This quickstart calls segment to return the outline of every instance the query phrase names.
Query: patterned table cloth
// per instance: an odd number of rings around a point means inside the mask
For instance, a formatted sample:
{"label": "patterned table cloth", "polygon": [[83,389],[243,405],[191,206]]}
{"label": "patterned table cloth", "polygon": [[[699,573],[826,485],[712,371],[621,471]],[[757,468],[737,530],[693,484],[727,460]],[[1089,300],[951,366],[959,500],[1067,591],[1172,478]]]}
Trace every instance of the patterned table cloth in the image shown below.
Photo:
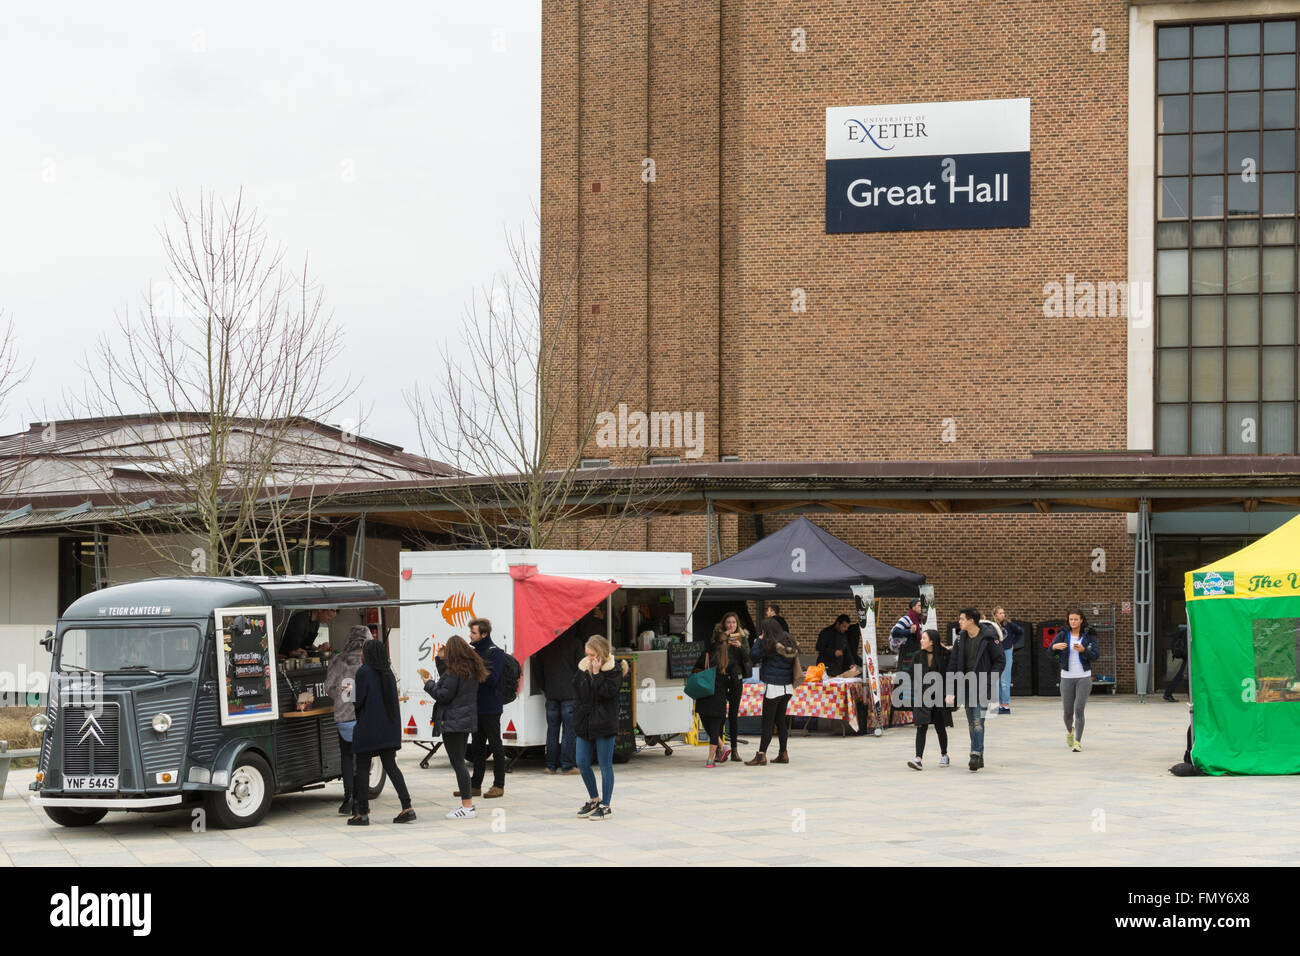
{"label": "patterned table cloth", "polygon": [[[843,684],[815,684],[806,682],[796,688],[787,710],[788,715],[802,717],[820,717],[846,721],[855,733],[860,730],[859,707],[865,716],[867,728],[873,730],[876,726],[872,704],[865,684],[859,682]],[[889,699],[893,683],[891,675],[883,673],[880,677],[882,698],[881,707],[885,727],[912,722],[911,712],[893,713]],[[760,683],[744,685],[739,713],[743,716],[761,716],[765,685]]]}

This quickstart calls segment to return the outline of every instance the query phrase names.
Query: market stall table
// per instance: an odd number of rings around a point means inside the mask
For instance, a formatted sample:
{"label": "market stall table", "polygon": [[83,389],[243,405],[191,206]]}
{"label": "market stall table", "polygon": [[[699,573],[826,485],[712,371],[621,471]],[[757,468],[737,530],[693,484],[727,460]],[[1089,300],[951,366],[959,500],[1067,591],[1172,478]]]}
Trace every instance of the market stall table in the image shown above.
{"label": "market stall table", "polygon": [[[843,721],[857,733],[860,729],[859,702],[866,717],[867,729],[874,730],[876,726],[873,711],[865,684],[858,681],[842,683],[804,683],[797,687],[787,709],[787,715],[794,717],[817,717]],[[885,727],[912,723],[911,711],[893,712],[890,701],[893,684],[892,675],[882,673],[880,677],[882,718]],[[739,714],[748,717],[761,716],[765,684],[751,683],[744,686]]]}

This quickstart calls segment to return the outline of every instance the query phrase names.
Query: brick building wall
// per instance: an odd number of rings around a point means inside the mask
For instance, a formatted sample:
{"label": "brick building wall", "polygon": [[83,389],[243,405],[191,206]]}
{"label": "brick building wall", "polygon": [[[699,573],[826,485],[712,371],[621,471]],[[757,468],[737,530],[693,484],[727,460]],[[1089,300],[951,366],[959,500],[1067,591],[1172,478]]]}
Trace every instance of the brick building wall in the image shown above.
{"label": "brick building wall", "polygon": [[[633,410],[701,412],[706,428],[702,460],[737,454],[744,461],[1022,457],[1039,450],[1123,449],[1126,444],[1126,323],[1122,317],[1043,318],[1044,284],[1066,280],[1124,281],[1127,273],[1127,3],[1066,0],[1052,5],[939,0],[939,2],[632,2],[630,0],[543,0],[542,232],[553,261],[572,253],[577,301],[560,316],[552,303],[546,319],[563,344],[554,379],[576,436],[586,415],[613,408],[615,396]],[[993,230],[826,235],[824,215],[825,109],[830,106],[1029,97],[1032,101],[1031,227]],[[1074,600],[1119,603],[1132,597],[1132,546],[1122,516],[818,516],[814,519],[855,546],[893,564],[927,573],[945,617],[967,602],[1006,604],[1015,615],[1042,621]],[[695,552],[695,567],[705,565],[702,518],[655,519],[626,546]],[[829,604],[791,606],[788,618],[801,637],[811,638],[835,614]],[[591,408],[587,385],[593,368],[617,369],[609,408]],[[749,520],[726,517],[721,524],[724,554],[754,540]],[[586,447],[618,464],[684,449]],[[1132,688],[1132,619],[1120,616],[1121,685]],[[1090,550],[1108,552],[1106,574],[1092,574]],[[806,294],[807,312],[792,312],[792,290]],[[1106,31],[1106,52],[1092,52],[1094,29]],[[885,601],[882,623],[892,623],[900,601]],[[787,519],[768,515],[769,533]],[[806,50],[791,49],[801,29]]]}

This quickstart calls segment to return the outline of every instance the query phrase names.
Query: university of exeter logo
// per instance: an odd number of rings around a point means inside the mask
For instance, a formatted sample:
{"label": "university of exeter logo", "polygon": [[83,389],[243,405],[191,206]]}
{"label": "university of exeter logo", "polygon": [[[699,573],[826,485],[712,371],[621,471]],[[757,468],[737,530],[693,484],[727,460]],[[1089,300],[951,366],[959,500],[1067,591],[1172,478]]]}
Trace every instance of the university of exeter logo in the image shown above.
{"label": "university of exeter logo", "polygon": [[1192,586],[1194,596],[1214,596],[1234,593],[1234,572],[1194,572]]}

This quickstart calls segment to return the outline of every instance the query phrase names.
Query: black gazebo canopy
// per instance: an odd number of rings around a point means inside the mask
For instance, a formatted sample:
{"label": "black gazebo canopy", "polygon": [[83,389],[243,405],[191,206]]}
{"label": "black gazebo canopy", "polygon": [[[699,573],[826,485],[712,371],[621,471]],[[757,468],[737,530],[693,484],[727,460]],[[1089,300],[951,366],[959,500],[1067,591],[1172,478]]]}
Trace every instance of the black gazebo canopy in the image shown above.
{"label": "black gazebo canopy", "polygon": [[748,598],[775,599],[851,599],[850,586],[858,584],[873,584],[879,597],[906,597],[916,595],[926,576],[888,565],[854,548],[803,516],[733,556],[700,570],[698,574],[771,582],[776,587],[752,593],[739,589],[708,589],[705,594],[705,600]]}

